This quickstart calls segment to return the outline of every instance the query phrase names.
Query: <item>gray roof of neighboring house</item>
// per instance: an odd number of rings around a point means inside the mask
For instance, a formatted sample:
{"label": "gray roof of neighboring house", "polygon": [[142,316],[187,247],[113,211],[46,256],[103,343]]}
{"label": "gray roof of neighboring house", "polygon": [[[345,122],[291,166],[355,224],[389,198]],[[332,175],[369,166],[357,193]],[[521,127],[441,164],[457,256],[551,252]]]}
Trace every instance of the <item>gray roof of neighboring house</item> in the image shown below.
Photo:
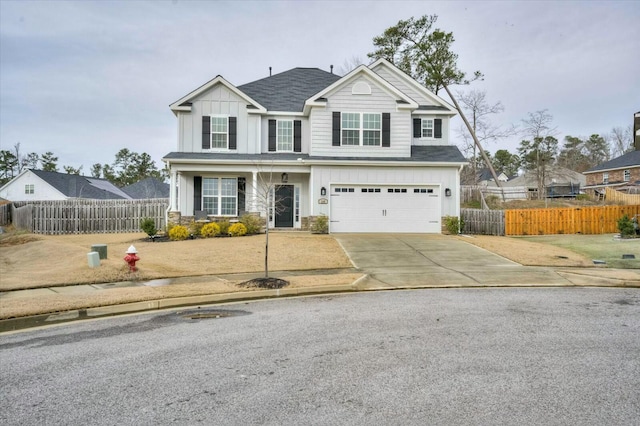
{"label": "gray roof of neighboring house", "polygon": [[[582,174],[578,172],[558,166],[553,166],[548,168],[545,175],[545,186],[559,185],[558,186],[574,184],[586,185],[586,177]],[[533,188],[537,187],[537,179],[534,171],[526,171],[524,174],[511,179],[507,182],[503,182],[501,186],[508,187],[517,187],[524,186]]]}
{"label": "gray roof of neighboring house", "polygon": [[595,172],[603,170],[607,170],[616,169],[633,166],[640,166],[640,150],[635,150],[630,152],[606,162],[598,165],[597,166],[586,171],[583,173],[588,173]]}
{"label": "gray roof of neighboring house", "polygon": [[295,68],[284,72],[239,86],[237,88],[246,94],[270,111],[282,111],[299,112],[303,111],[304,102],[312,96],[318,93],[342,77],[316,68]]}
{"label": "gray roof of neighboring house", "polygon": [[110,182],[106,180],[78,175],[30,169],[33,173],[66,196],[70,198],[99,199],[130,199],[130,197]]}
{"label": "gray roof of neighboring house", "polygon": [[267,160],[296,161],[300,158],[304,160],[335,161],[344,161],[347,166],[349,161],[363,161],[426,162],[465,163],[466,160],[459,150],[457,146],[451,145],[443,145],[441,146],[411,146],[411,157],[349,157],[327,156],[314,156],[312,157],[307,154],[295,153],[273,153],[251,154],[207,153],[172,152],[164,156],[164,159],[199,160],[231,160],[236,161]]}
{"label": "gray roof of neighboring house", "polygon": [[156,178],[148,177],[133,184],[120,188],[133,199],[169,198],[170,194],[170,185]]}

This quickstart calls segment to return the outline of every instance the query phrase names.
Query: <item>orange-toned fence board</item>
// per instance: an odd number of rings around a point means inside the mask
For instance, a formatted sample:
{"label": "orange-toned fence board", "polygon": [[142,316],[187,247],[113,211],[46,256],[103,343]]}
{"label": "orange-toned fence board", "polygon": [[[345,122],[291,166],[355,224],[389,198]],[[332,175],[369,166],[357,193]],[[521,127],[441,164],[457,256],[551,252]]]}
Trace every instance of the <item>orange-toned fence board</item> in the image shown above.
{"label": "orange-toned fence board", "polygon": [[605,190],[605,197],[608,202],[612,202],[618,204],[622,204],[633,205],[640,204],[640,194],[629,194],[618,191],[607,187]]}
{"label": "orange-toned fence board", "polygon": [[636,215],[640,215],[640,205],[627,205],[625,206],[608,206],[586,207],[542,209],[512,210],[505,210],[505,235],[509,236],[522,235],[569,234],[595,234],[618,233],[617,222],[624,214],[631,218]]}

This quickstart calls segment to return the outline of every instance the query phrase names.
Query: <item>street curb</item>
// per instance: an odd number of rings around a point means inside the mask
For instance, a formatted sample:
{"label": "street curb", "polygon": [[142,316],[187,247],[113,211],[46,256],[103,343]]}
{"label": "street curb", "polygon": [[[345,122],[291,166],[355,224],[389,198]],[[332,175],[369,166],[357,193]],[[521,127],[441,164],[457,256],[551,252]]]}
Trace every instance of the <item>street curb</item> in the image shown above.
{"label": "street curb", "polygon": [[[103,318],[127,314],[139,313],[181,307],[247,301],[274,299],[285,297],[310,296],[314,295],[399,290],[485,288],[554,288],[573,287],[596,288],[640,288],[640,281],[607,279],[590,280],[590,283],[552,284],[511,283],[507,284],[479,284],[475,285],[463,284],[430,284],[415,286],[393,286],[385,285],[369,275],[365,275],[349,285],[334,285],[313,287],[291,288],[205,295],[180,297],[122,304],[30,316],[0,320],[0,333],[16,332],[36,327],[62,324],[78,320]],[[371,285],[372,280],[379,284]]]}

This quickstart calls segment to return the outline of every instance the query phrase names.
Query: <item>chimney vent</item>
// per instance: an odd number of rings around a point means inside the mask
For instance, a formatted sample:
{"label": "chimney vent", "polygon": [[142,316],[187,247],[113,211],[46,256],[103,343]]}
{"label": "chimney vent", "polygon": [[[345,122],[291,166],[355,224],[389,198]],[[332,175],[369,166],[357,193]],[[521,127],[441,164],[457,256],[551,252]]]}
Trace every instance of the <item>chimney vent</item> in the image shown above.
{"label": "chimney vent", "polygon": [[273,67],[269,66],[269,76],[272,76],[272,68]]}
{"label": "chimney vent", "polygon": [[332,75],[333,73],[333,65],[330,65],[330,71]]}

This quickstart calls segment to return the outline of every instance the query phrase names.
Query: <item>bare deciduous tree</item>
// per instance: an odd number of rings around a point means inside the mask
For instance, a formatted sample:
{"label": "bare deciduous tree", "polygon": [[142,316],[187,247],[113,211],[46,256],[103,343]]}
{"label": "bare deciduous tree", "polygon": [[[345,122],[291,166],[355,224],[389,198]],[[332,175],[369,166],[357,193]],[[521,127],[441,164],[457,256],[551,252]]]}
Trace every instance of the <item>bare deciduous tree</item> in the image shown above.
{"label": "bare deciduous tree", "polygon": [[612,154],[615,157],[622,155],[633,150],[633,127],[634,126],[630,125],[626,127],[614,127],[611,132],[607,137],[611,146]]}

